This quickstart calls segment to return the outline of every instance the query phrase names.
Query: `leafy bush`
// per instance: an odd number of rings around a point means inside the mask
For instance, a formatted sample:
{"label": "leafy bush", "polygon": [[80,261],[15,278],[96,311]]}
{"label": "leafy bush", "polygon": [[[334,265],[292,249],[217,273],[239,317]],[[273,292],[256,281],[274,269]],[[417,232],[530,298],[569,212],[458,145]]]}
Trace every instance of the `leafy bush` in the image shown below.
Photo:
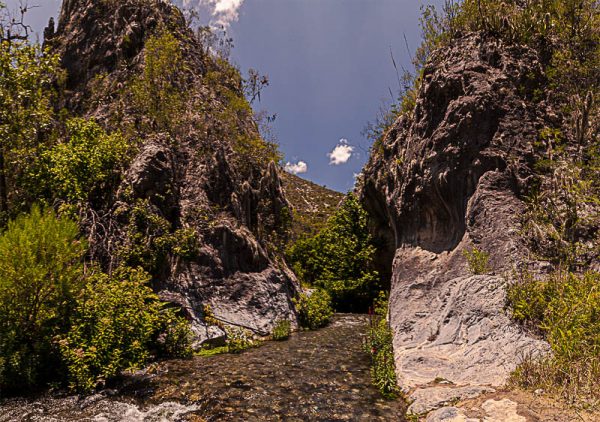
{"label": "leafy bush", "polygon": [[530,323],[540,329],[551,345],[552,355],[545,358],[528,357],[515,373],[514,380],[523,386],[533,388],[541,388],[559,393],[571,401],[588,399],[597,401],[600,397],[597,388],[600,378],[600,273],[590,272],[580,275],[569,272],[559,271],[542,280],[537,280],[530,275],[523,276],[520,281],[509,287],[508,302],[514,317],[518,320]]}
{"label": "leafy bush", "polygon": [[88,201],[95,191],[101,191],[109,185],[115,185],[118,181],[118,174],[128,155],[128,144],[120,134],[116,133],[109,135],[94,121],[79,118],[69,119],[66,124],[67,134],[67,141],[59,143],[42,154],[42,169],[33,182],[39,186],[48,186],[54,198],[59,198],[71,202]]}
{"label": "leafy bush", "polygon": [[185,80],[185,64],[180,43],[169,30],[164,29],[146,41],[144,53],[144,72],[131,83],[131,90],[133,103],[142,115],[150,120],[152,129],[172,131],[178,123],[186,99]]}
{"label": "leafy bush", "polygon": [[54,337],[66,331],[74,300],[83,283],[83,269],[82,262],[86,249],[85,242],[78,239],[79,233],[77,224],[65,218],[59,218],[50,210],[43,210],[34,205],[30,214],[19,216],[16,220],[9,222],[7,229],[0,237],[0,389],[22,390],[39,384],[58,375],[57,355],[53,342]]}
{"label": "leafy bush", "polygon": [[[526,212],[523,216],[523,220],[521,233],[533,251],[539,256],[557,265],[571,269],[584,268],[598,256],[598,235],[596,231],[598,220],[597,216],[600,211],[600,187],[597,182],[597,165],[593,161],[587,165],[567,162],[567,159],[553,159],[542,163],[546,169],[540,170],[543,175],[538,186],[530,195]],[[568,157],[569,153],[565,152],[563,156]]]}
{"label": "leafy bush", "polygon": [[90,391],[103,381],[117,375],[123,370],[138,369],[147,362],[160,327],[166,327],[163,342],[163,349],[173,355],[189,356],[191,352],[189,338],[185,324],[177,319],[171,310],[166,310],[148,285],[149,277],[142,269],[121,269],[111,276],[100,273],[93,276],[77,298],[77,307],[69,332],[58,341],[62,356],[67,365],[70,384],[72,388],[83,391]]}
{"label": "leafy bush", "polygon": [[468,265],[470,272],[474,275],[482,275],[490,272],[491,268],[489,263],[490,255],[486,252],[475,247],[470,250],[464,250],[463,255],[467,260]]}
{"label": "leafy bush", "polygon": [[272,335],[273,340],[279,341],[288,339],[291,334],[291,324],[289,320],[279,320],[276,324],[273,330]]}
{"label": "leafy bush", "polygon": [[375,294],[380,288],[380,278],[373,265],[376,249],[368,229],[367,214],[353,194],[348,194],[338,211],[328,221],[326,227],[313,237],[299,240],[288,251],[288,260],[301,280],[308,285],[324,289],[331,295],[335,309],[346,311],[366,311]]}
{"label": "leafy bush", "polygon": [[298,299],[295,299],[296,309],[298,313],[299,322],[302,327],[314,330],[326,326],[329,322],[333,314],[333,310],[331,304],[331,297],[325,290],[317,289],[309,294],[301,294]]}
{"label": "leafy bush", "polygon": [[395,370],[395,363],[393,349],[393,334],[386,318],[387,312],[387,296],[382,292],[374,303],[375,312],[370,313],[369,329],[364,348],[371,358],[371,377],[374,384],[385,398],[392,399],[398,397],[399,391]]}
{"label": "leafy bush", "polygon": [[252,335],[249,331],[244,329],[240,327],[226,327],[227,337],[227,347],[229,353],[239,353],[254,346],[256,344],[252,339]]}
{"label": "leafy bush", "polygon": [[[51,124],[53,113],[51,102],[53,97],[52,82],[62,80],[58,55],[45,54],[40,46],[23,40],[6,41],[4,37],[0,35],[0,99],[0,225],[4,226],[14,210],[11,205],[20,204],[24,199],[25,190],[16,188],[21,178],[36,161],[44,144],[40,141]],[[1,27],[0,34],[6,29]]]}
{"label": "leafy bush", "polygon": [[140,366],[148,360],[153,352],[166,356],[184,357],[191,355],[189,326],[186,321],[178,317],[173,309],[166,309],[147,285],[150,277],[141,270],[121,269],[109,276],[100,272],[85,275],[83,265],[87,245],[79,237],[79,226],[65,217],[58,218],[52,210],[43,211],[35,205],[30,213],[10,222],[5,232],[0,237],[0,389],[4,391],[20,391],[68,378],[72,387],[85,391],[93,389],[97,383],[118,374],[121,370]]}

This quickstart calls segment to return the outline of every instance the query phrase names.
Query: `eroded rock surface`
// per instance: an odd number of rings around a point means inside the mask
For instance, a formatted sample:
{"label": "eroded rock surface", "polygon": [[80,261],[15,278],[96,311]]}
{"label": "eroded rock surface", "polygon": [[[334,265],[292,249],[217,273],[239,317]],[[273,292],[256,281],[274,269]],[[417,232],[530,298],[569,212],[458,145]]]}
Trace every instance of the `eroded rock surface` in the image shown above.
{"label": "eroded rock surface", "polygon": [[[532,51],[471,34],[453,42],[450,47],[436,53],[424,69],[423,82],[413,114],[401,116],[374,151],[365,169],[360,192],[364,203],[376,224],[375,231],[387,248],[384,252],[392,269],[390,313],[399,383],[413,401],[415,412],[428,408],[428,392],[436,379],[443,379],[458,387],[455,399],[474,388],[502,386],[523,354],[547,351],[547,345],[513,323],[505,311],[506,283],[515,268],[527,260],[527,251],[518,236],[518,219],[524,208],[521,196],[527,188],[533,160],[533,145],[543,121],[544,111],[528,102],[529,93],[543,77],[537,57]],[[472,275],[463,252],[474,248],[490,253],[490,268],[485,275]],[[467,420],[448,411],[447,420]]]}

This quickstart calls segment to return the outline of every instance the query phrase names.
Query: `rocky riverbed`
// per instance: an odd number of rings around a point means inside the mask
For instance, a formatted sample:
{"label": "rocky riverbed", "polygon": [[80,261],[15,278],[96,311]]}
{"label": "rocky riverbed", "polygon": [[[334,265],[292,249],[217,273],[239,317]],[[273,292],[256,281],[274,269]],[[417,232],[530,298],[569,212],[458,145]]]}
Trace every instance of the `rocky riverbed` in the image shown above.
{"label": "rocky riverbed", "polygon": [[368,321],[365,315],[336,315],[331,325],[321,330],[294,334],[290,340],[282,342],[268,342],[258,348],[248,350],[238,355],[229,354],[160,363],[140,374],[126,378],[118,387],[87,398],[72,396],[50,396],[33,399],[13,399],[0,404],[0,422],[19,421],[230,421],[275,420],[298,421],[314,420],[341,421],[402,421],[405,409],[403,401],[385,401],[371,384],[369,370],[369,357],[361,350]]}

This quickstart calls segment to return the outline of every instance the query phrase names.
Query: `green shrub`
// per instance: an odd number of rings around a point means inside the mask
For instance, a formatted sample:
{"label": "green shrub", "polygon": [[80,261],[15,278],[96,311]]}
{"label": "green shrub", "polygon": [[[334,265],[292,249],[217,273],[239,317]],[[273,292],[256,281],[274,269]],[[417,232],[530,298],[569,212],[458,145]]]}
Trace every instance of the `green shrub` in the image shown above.
{"label": "green shrub", "polygon": [[382,292],[374,303],[375,312],[370,315],[368,334],[364,346],[365,352],[369,354],[371,358],[371,377],[374,384],[385,398],[392,399],[398,397],[399,393],[395,369],[395,364],[393,348],[393,333],[386,318],[387,312],[387,295]]}
{"label": "green shrub", "polygon": [[172,131],[181,120],[181,116],[186,99],[185,80],[185,62],[183,58],[183,54],[179,40],[168,30],[164,29],[151,37],[146,41],[144,53],[144,70],[142,74],[131,82],[131,92],[134,105],[144,117],[150,119],[152,129]]}
{"label": "green shrub", "polygon": [[285,340],[289,338],[291,334],[291,322],[288,320],[279,320],[276,324],[273,330],[272,335],[272,339],[278,341]]}
{"label": "green shrub", "polygon": [[465,249],[463,252],[463,256],[466,258],[470,272],[474,275],[481,275],[489,273],[491,270],[490,263],[489,265],[490,256],[487,252],[480,250],[474,246],[470,251]]}
{"label": "green shrub", "polygon": [[226,327],[227,337],[227,345],[229,353],[240,353],[245,350],[255,346],[255,343],[252,339],[252,334],[247,330],[240,327]]}
{"label": "green shrub", "polygon": [[83,283],[83,259],[86,249],[86,243],[79,239],[79,231],[76,223],[65,218],[59,218],[50,210],[42,210],[35,205],[29,214],[20,216],[9,223],[5,232],[0,235],[0,390],[20,390],[39,385],[56,377],[58,369],[58,357],[53,342],[54,337],[66,331],[76,296]]}
{"label": "green shrub", "polygon": [[161,322],[157,329],[160,334],[156,342],[156,346],[159,356],[173,358],[190,358],[193,354],[193,350],[192,346],[193,338],[189,322],[184,318],[179,316],[174,308],[166,308],[161,311]]}
{"label": "green shrub", "polygon": [[59,343],[62,356],[67,366],[70,386],[75,389],[86,392],[92,390],[100,383],[117,375],[122,371],[140,368],[149,360],[160,329],[165,329],[162,345],[163,350],[173,355],[190,356],[189,332],[187,334],[185,324],[177,319],[171,310],[166,310],[148,285],[150,277],[141,269],[120,269],[111,276],[99,273],[91,277],[77,299],[77,306],[69,332],[60,338]]}
{"label": "green shrub", "polygon": [[538,388],[556,392],[573,401],[590,399],[596,401],[600,398],[597,386],[600,381],[600,273],[590,272],[580,275],[569,272],[559,271],[542,280],[537,280],[529,274],[508,288],[508,302],[515,318],[533,324],[538,327],[551,345],[552,355],[544,358],[529,356],[515,372],[514,380],[525,387]]}
{"label": "green shrub", "polygon": [[324,289],[330,294],[335,309],[339,311],[366,311],[376,292],[380,290],[380,277],[374,269],[374,259],[376,251],[373,239],[368,230],[368,217],[355,195],[349,193],[338,210],[328,221],[325,228],[315,236],[297,241],[288,251],[288,260],[298,276],[306,285]]}
{"label": "green shrub", "polygon": [[331,297],[325,290],[317,289],[309,294],[301,294],[298,299],[295,299],[296,309],[298,313],[299,322],[302,327],[314,330],[326,326],[329,322],[333,314],[333,310],[331,304]]}
{"label": "green shrub", "polygon": [[[5,185],[7,189],[0,189],[0,227],[4,227],[10,217],[18,211],[23,202],[29,200],[30,192],[22,187],[22,179],[31,169],[38,159],[40,151],[44,146],[44,135],[50,127],[53,116],[52,100],[54,96],[53,87],[61,84],[60,56],[46,54],[40,45],[26,40],[18,40],[6,41],[2,34],[6,29],[4,20],[0,26],[0,81],[0,185]],[[13,35],[17,35],[18,27],[12,24]]]}
{"label": "green shrub", "polygon": [[119,173],[128,156],[128,142],[118,133],[108,135],[95,121],[76,118],[70,120],[66,123],[67,133],[67,141],[59,143],[42,154],[42,161],[41,170],[35,177],[33,181],[38,187],[47,186],[53,197],[72,202],[88,201],[93,193],[100,193],[115,185],[118,181]]}

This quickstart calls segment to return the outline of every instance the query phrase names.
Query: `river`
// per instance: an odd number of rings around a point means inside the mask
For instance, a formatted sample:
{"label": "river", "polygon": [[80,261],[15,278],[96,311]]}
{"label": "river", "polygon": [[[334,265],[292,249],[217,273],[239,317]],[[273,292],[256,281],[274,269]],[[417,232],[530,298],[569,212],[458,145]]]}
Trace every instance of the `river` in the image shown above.
{"label": "river", "polygon": [[401,400],[385,401],[370,383],[369,358],[362,350],[368,320],[364,315],[337,314],[329,326],[321,330],[296,333],[288,341],[270,342],[236,355],[228,354],[162,362],[139,374],[127,377],[115,388],[84,398],[75,396],[52,394],[33,399],[11,399],[0,403],[0,422],[17,421],[92,421],[96,422],[129,421],[318,421],[403,421],[405,406]]}

